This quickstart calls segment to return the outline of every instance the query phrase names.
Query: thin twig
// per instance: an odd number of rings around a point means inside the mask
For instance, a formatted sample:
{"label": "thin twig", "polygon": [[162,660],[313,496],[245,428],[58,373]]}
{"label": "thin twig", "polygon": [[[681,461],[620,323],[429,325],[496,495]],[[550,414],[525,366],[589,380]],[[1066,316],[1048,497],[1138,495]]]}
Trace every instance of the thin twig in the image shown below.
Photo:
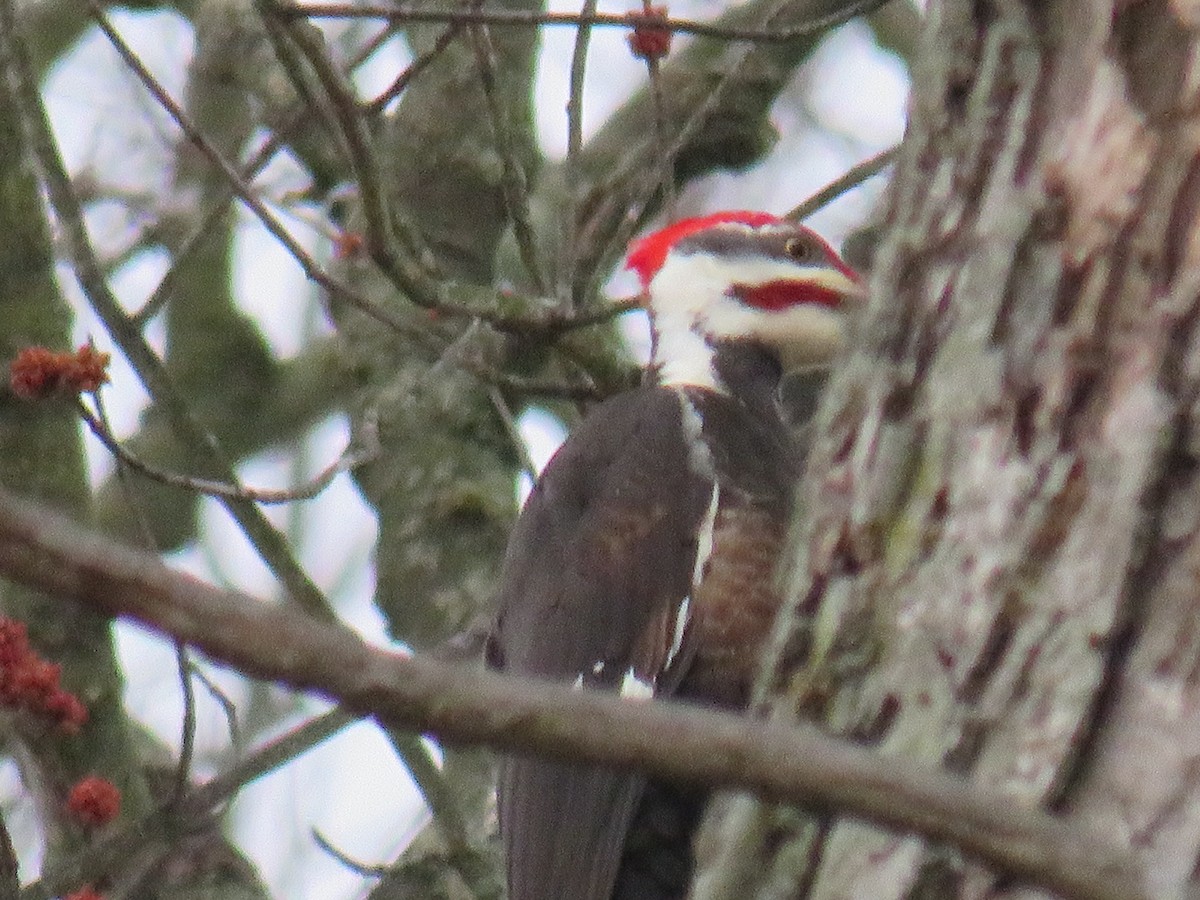
{"label": "thin twig", "polygon": [[[279,2],[275,7],[279,15],[297,18],[382,19],[403,24],[414,23],[453,23],[519,27],[560,26],[582,28],[591,26],[632,28],[637,24],[626,14],[609,14],[585,10],[580,13],[556,13],[501,9],[471,10],[399,8],[390,6],[337,3],[295,3]],[[686,19],[664,18],[663,27],[675,33],[709,38],[760,43],[781,43],[805,37],[877,8],[889,0],[859,0],[808,22],[785,29],[732,27]]]}
{"label": "thin twig", "polygon": [[657,58],[650,57],[646,61],[650,89],[654,112],[654,135],[659,158],[659,165],[655,167],[661,171],[661,179],[660,183],[663,209],[668,222],[674,221],[676,214],[676,198],[674,160],[668,154],[667,125],[666,116],[667,103],[665,95],[660,62]]}
{"label": "thin twig", "polygon": [[[189,786],[195,745],[196,715],[195,695],[190,679],[191,663],[187,646],[176,639],[173,643],[183,702],[183,713],[181,723],[180,752],[175,773],[175,785],[173,795],[177,799],[183,796]],[[141,536],[142,545],[151,552],[158,553],[159,548],[145,510],[131,477],[131,467],[118,456],[116,462],[116,477],[126,503],[133,510]],[[98,389],[92,394],[96,407],[96,424],[107,434],[112,435],[112,427],[101,393]]]}
{"label": "thin twig", "polygon": [[440,34],[430,49],[413,60],[398,76],[389,87],[367,105],[367,114],[373,116],[381,114],[390,103],[405,90],[412,80],[444,53],[449,46],[462,32],[466,27],[465,23],[452,23]]}
{"label": "thin twig", "polygon": [[[662,174],[661,187],[662,204],[667,222],[673,222],[676,217],[676,200],[674,160],[668,161],[668,124],[666,120],[667,101],[661,70],[661,60],[658,55],[646,54],[645,59],[653,109],[655,143]],[[659,18],[652,4],[653,0],[642,0],[643,15],[648,19],[653,19],[656,31]]]}
{"label": "thin twig", "polygon": [[[180,727],[180,753],[176,767],[174,797],[179,798],[183,796],[190,784],[191,769],[194,755],[196,723],[197,725],[195,695],[190,679],[191,663],[187,646],[182,642],[176,639],[173,643],[183,702],[183,712]],[[130,477],[130,466],[118,456],[116,464],[117,477],[127,503],[135,512],[144,548],[158,554],[159,549],[143,506]],[[96,390],[93,395],[96,406],[96,423],[106,434],[112,434],[112,427],[100,391]]]}
{"label": "thin twig", "polygon": [[500,390],[496,386],[490,385],[488,392],[490,400],[504,427],[522,470],[531,479],[536,481],[538,476],[537,467],[530,454],[528,445],[521,433],[515,416]]}
{"label": "thin twig", "polygon": [[[583,96],[588,49],[592,27],[585,21],[581,21],[576,32],[569,73],[569,91],[567,107],[567,150],[564,165],[566,196],[564,215],[564,236],[558,260],[558,293],[564,309],[572,313],[577,305],[575,288],[579,241],[580,198],[583,115]],[[583,0],[582,14],[585,19],[595,14],[597,0]]]}
{"label": "thin twig", "polygon": [[568,400],[578,402],[603,400],[612,393],[603,390],[591,380],[576,382],[530,378],[491,368],[467,359],[458,359],[455,363],[489,386],[504,389],[523,396]]}
{"label": "thin twig", "polygon": [[557,316],[551,315],[546,318],[546,326],[552,333],[604,324],[616,317],[635,310],[644,308],[645,304],[644,298],[640,296],[632,296],[609,301],[594,309],[581,310],[570,314]]}
{"label": "thin twig", "polygon": [[247,500],[267,505],[288,503],[313,499],[323,491],[337,475],[373,458],[379,452],[374,448],[364,453],[351,453],[349,448],[336,460],[302,486],[288,489],[268,489],[254,488],[161,470],[145,462],[121,444],[92,411],[81,400],[78,405],[79,414],[93,434],[120,463],[154,481],[209,496],[232,499]]}
{"label": "thin twig", "polygon": [[198,666],[193,663],[191,669],[191,674],[205,689],[211,698],[221,707],[229,733],[230,743],[235,748],[240,747],[242,743],[241,727],[238,720],[237,709],[236,705],[226,692],[217,684]]}
{"label": "thin twig", "polygon": [[195,732],[197,723],[195,693],[191,680],[192,666],[187,646],[177,639],[174,644],[177,672],[179,678],[183,700],[183,715],[181,725],[181,747],[175,774],[175,782],[172,798],[177,802],[185,796],[191,781],[191,772],[195,746]]}
{"label": "thin twig", "polygon": [[963,778],[827,736],[813,728],[759,720],[667,702],[631,703],[612,694],[502,675],[374,649],[350,631],[238,593],[213,587],[167,567],[156,557],[121,546],[31,502],[0,492],[0,573],[11,580],[108,614],[132,618],[153,630],[193,644],[208,655],[253,677],[269,679],[334,698],[361,715],[372,715],[393,728],[433,734],[448,745],[487,745],[503,751],[639,771],[681,783],[747,790],[770,801],[832,811],[954,846],[1009,876],[1075,900],[1169,900],[1160,890],[1152,889],[1135,854],[1067,817],[1055,816]]}
{"label": "thin twig", "polygon": [[822,188],[786,214],[783,218],[795,221],[803,221],[842,195],[880,172],[893,161],[899,148],[894,146],[871,157],[855,165],[845,173]]}
{"label": "thin twig", "polygon": [[357,875],[367,878],[383,878],[391,871],[391,867],[386,865],[368,864],[355,859],[350,856],[344,851],[337,847],[316,828],[312,828],[309,833],[318,847],[345,868]]}
{"label": "thin twig", "polygon": [[400,29],[395,23],[385,23],[385,27],[382,28],[356,48],[346,68],[348,72],[353,72],[391,39],[399,33]]}

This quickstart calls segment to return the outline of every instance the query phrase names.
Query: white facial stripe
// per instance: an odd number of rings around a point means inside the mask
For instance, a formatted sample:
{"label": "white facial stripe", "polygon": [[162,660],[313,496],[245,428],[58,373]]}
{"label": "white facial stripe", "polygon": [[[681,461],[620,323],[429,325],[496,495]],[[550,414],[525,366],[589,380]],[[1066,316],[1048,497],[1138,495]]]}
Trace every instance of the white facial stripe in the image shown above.
{"label": "white facial stripe", "polygon": [[704,254],[671,254],[650,284],[650,311],[658,316],[674,314],[694,318],[700,314],[718,298],[724,297],[727,288],[733,283],[759,284],[795,278],[799,267],[784,261],[768,260],[741,260],[736,266],[730,261]]}
{"label": "white facial stripe", "polygon": [[693,385],[716,391],[722,390],[712,365],[712,349],[703,337],[692,329],[693,319],[668,314],[656,317],[657,340],[655,350],[654,363],[658,370],[658,382],[664,385]]}
{"label": "white facial stripe", "polygon": [[853,298],[863,296],[862,288],[841,272],[831,267],[802,267],[784,260],[743,258],[731,260],[699,254],[671,254],[650,285],[650,311],[654,317],[658,339],[654,361],[659,371],[660,382],[669,385],[691,385],[718,391],[723,390],[712,367],[712,349],[697,329],[714,338],[740,337],[755,338],[777,350],[786,369],[826,365],[844,343],[843,312],[815,304],[800,304],[775,311],[748,307],[726,293],[731,284],[754,286],[803,276],[816,286]]}
{"label": "white facial stripe", "polygon": [[[842,313],[816,305],[799,305],[775,312],[766,312],[745,307],[730,298],[721,298],[699,320],[702,328],[711,338],[742,337],[757,339],[778,352],[786,370],[826,365],[839,353],[845,341],[846,324]],[[713,350],[703,336],[674,317],[668,317],[668,321],[659,323],[660,332],[655,357],[660,383],[667,385],[700,387],[715,391],[724,391],[712,364]]]}
{"label": "white facial stripe", "polygon": [[715,306],[703,320],[703,328],[715,338],[744,336],[757,339],[777,350],[786,369],[827,364],[840,351],[845,339],[845,320],[843,314],[825,307],[810,304],[791,307],[775,312],[766,312],[750,309],[732,301]]}
{"label": "white facial stripe", "polygon": [[861,296],[864,289],[842,272],[830,266],[803,266],[784,260],[761,258],[745,258],[725,259],[705,254],[671,254],[650,285],[650,309],[658,315],[675,313],[696,316],[710,305],[713,298],[724,296],[729,285],[738,284],[754,287],[780,281],[794,281],[802,278],[817,287],[824,288],[851,297]]}

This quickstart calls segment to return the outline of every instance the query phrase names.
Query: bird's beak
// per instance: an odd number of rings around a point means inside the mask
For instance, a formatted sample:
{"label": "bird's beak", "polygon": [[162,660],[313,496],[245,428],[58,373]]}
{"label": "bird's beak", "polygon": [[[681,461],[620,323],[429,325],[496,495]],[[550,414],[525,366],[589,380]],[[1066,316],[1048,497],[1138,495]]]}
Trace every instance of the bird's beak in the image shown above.
{"label": "bird's beak", "polygon": [[856,309],[864,305],[869,295],[867,284],[863,278],[856,273],[853,278],[842,276],[845,280],[845,287],[843,291],[843,296],[852,308]]}
{"label": "bird's beak", "polygon": [[846,312],[852,312],[864,305],[867,298],[867,286],[858,274],[847,267],[843,269],[830,267],[821,269],[813,274],[811,280],[812,284],[828,292],[827,296],[833,296],[839,298]]}

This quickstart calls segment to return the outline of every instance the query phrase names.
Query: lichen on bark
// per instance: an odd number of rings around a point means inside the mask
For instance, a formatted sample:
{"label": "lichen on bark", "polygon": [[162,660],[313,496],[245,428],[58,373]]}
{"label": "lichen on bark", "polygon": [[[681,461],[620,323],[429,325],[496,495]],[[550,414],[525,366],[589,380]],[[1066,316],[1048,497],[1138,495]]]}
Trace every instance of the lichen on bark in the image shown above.
{"label": "lichen on bark", "polygon": [[[1196,361],[1198,120],[1189,62],[1200,44],[1178,8],[1170,3],[989,2],[931,4],[915,77],[912,117],[884,214],[885,233],[871,277],[872,300],[851,351],[831,379],[821,410],[787,570],[788,608],[775,637],[765,700],[776,715],[816,719],[825,727],[1060,812],[1142,851],[1157,883],[1177,890],[1189,879],[1200,841],[1192,734],[1200,721],[1200,698],[1194,686],[1196,596],[1190,560],[1198,542],[1193,426]],[[797,820],[769,807],[734,799],[707,823],[709,854],[695,896],[728,897],[738,847],[741,897],[774,897],[780,884],[805,884],[803,897],[996,897],[1028,894],[947,849],[840,820]]]}

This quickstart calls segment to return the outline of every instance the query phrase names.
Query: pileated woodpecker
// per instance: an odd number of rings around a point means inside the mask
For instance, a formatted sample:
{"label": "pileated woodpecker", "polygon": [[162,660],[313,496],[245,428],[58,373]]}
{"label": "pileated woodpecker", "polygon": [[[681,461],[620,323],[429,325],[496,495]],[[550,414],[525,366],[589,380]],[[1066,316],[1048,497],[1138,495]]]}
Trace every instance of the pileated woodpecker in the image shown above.
{"label": "pileated woodpecker", "polygon": [[[827,366],[843,342],[846,314],[861,293],[856,275],[822,239],[806,228],[758,212],[729,212],[678,222],[639,241],[627,258],[646,292],[654,334],[653,383],[608,400],[590,414],[550,461],[529,499],[510,539],[488,651],[489,663],[499,670],[615,692],[630,698],[670,697],[719,708],[745,708],[759,655],[780,602],[772,580],[802,459],[778,406],[777,388],[784,368]],[[501,765],[498,800],[510,900],[665,900],[685,895],[692,869],[692,839],[707,796],[627,773],[524,758],[507,758]]]}

